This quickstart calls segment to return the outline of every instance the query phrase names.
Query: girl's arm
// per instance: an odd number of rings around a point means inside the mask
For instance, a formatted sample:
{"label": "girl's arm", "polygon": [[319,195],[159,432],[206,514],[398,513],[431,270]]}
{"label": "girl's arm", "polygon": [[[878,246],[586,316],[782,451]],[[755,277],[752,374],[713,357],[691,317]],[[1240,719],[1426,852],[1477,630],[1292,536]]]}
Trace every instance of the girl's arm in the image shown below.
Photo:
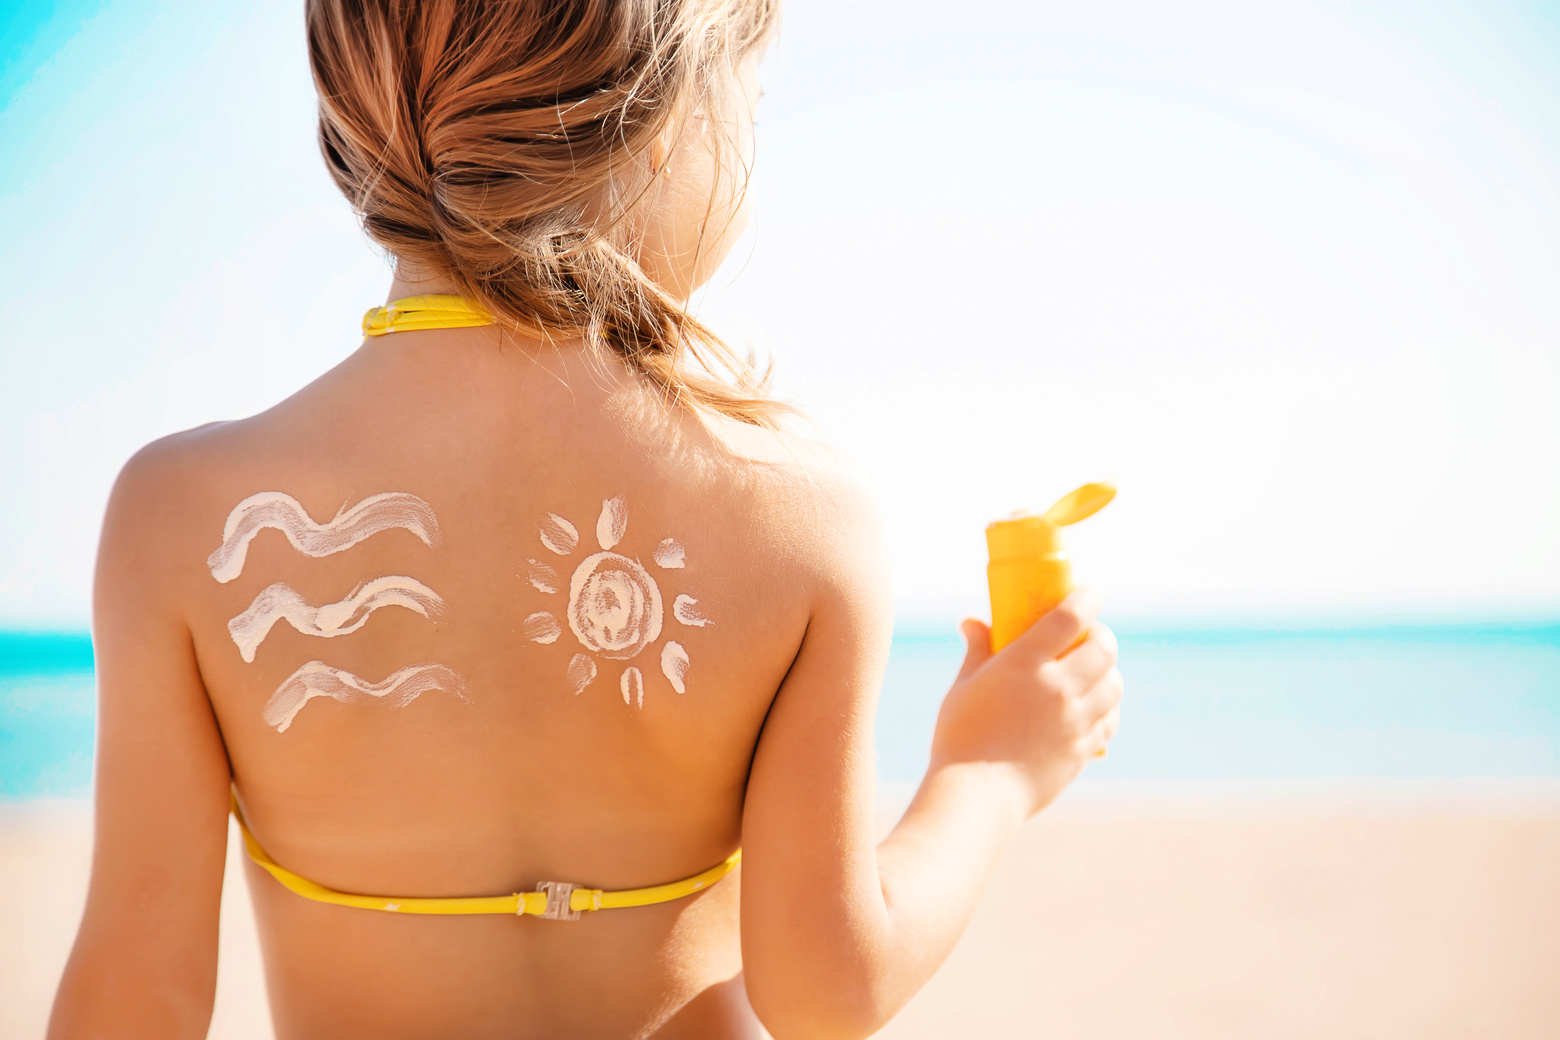
{"label": "girl's arm", "polygon": [[99,702],[95,786],[95,843],[90,889],[82,923],[56,998],[48,1034],[51,1040],[84,1037],[205,1037],[215,993],[219,907],[226,850],[229,768],[221,736],[198,670],[188,630],[173,594],[188,547],[180,552],[178,464],[164,445],[143,450],[124,470],[111,496],[100,546],[94,601],[94,635]]}
{"label": "girl's arm", "polygon": [[895,1014],[940,965],[969,921],[989,873],[1019,825],[1054,799],[1115,731],[1121,687],[1113,635],[1093,622],[1098,602],[1087,592],[1076,593],[998,655],[991,655],[984,625],[967,621],[968,656],[940,711],[928,772],[904,817],[884,843],[874,845],[873,711],[886,653],[890,610],[876,532],[860,522],[834,562],[838,581],[825,586],[796,661],[776,697],[755,755],[745,810],[742,894],[742,941],[748,994],[757,1014],[778,1040],[869,1036]]}

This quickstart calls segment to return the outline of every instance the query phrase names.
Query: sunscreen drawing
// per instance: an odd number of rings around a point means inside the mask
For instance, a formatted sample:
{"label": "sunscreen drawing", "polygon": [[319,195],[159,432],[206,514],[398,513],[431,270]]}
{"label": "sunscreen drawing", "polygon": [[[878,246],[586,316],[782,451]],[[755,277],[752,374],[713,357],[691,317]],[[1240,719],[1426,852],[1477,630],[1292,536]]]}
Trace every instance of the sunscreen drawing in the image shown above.
{"label": "sunscreen drawing", "polygon": [[[543,611],[531,614],[524,623],[528,639],[549,643],[561,635],[564,623],[584,652],[573,655],[566,679],[576,695],[597,678],[597,659],[629,661],[662,636],[667,611],[658,582],[640,561],[614,551],[627,533],[629,510],[622,496],[604,499],[594,530],[600,551],[588,555],[576,566],[568,582],[568,600],[561,624],[553,613]],[[548,512],[538,527],[538,539],[554,554],[568,557],[578,545],[578,529],[568,519]],[[682,645],[668,641],[661,652],[662,670],[677,693],[685,693],[689,657]],[[698,600],[686,594],[677,594],[670,610],[673,620],[684,626],[702,628],[713,623],[694,607]],[[661,539],[651,558],[661,570],[685,569],[685,550],[673,538]],[[625,703],[642,709],[644,696],[643,672],[630,665],[621,672],[619,684]],[[556,594],[562,583],[537,579],[536,561],[527,561],[533,565],[529,583],[541,593]]]}
{"label": "sunscreen drawing", "polygon": [[576,653],[572,658],[567,670],[567,679],[573,694],[578,695],[593,681],[597,673],[597,668],[593,660],[588,655]]}
{"label": "sunscreen drawing", "polygon": [[688,652],[678,643],[670,640],[664,645],[661,656],[661,669],[677,694],[685,693],[685,677],[689,664]]}
{"label": "sunscreen drawing", "polygon": [[643,708],[643,680],[642,675],[638,668],[630,667],[623,671],[620,681],[620,687],[625,705],[630,704],[631,699],[636,702],[639,708]]}
{"label": "sunscreen drawing", "polygon": [[539,591],[549,594],[557,593],[559,586],[559,577],[557,571],[548,565],[534,559],[528,559],[528,582]]}
{"label": "sunscreen drawing", "polygon": [[598,542],[602,550],[609,550],[615,547],[622,539],[626,531],[627,519],[627,508],[625,500],[621,496],[604,500],[601,512],[597,522],[596,531]]}
{"label": "sunscreen drawing", "polygon": [[672,538],[667,538],[660,542],[653,555],[653,559],[657,566],[663,569],[682,569],[685,565],[685,552],[682,546]]}
{"label": "sunscreen drawing", "polygon": [[636,561],[612,552],[601,552],[588,557],[576,570],[571,579],[567,619],[570,629],[585,648],[611,659],[631,659],[659,635],[664,621],[660,589],[642,565]]}
{"label": "sunscreen drawing", "polygon": [[400,606],[427,618],[442,608],[443,600],[432,590],[411,577],[392,575],[360,583],[349,596],[338,602],[313,606],[288,584],[277,582],[261,591],[246,610],[228,621],[227,628],[245,663],[253,663],[258,648],[278,621],[285,620],[301,634],[329,638],[356,632],[363,627],[373,612],[384,607]]}
{"label": "sunscreen drawing", "polygon": [[540,540],[547,549],[558,555],[568,555],[573,552],[578,543],[578,532],[572,523],[556,514],[548,513],[539,530]]}
{"label": "sunscreen drawing", "polygon": [[316,660],[302,665],[278,687],[264,707],[262,714],[265,723],[281,733],[287,730],[303,707],[312,699],[326,697],[345,704],[375,703],[394,708],[404,707],[429,690],[442,690],[466,702],[464,681],[450,668],[437,664],[422,664],[400,669],[379,683],[371,683],[346,670],[332,667]]}
{"label": "sunscreen drawing", "polygon": [[537,612],[528,616],[523,623],[523,631],[528,639],[541,644],[550,644],[556,641],[561,633],[560,625],[554,616],[546,612]]}
{"label": "sunscreen drawing", "polygon": [[679,594],[674,601],[673,612],[675,619],[682,624],[691,627],[704,627],[713,623],[709,619],[704,617],[696,608],[697,600],[685,594]]}
{"label": "sunscreen drawing", "polygon": [[236,505],[227,518],[221,546],[209,555],[207,565],[216,581],[227,584],[243,572],[249,544],[260,531],[270,527],[281,531],[296,550],[312,557],[322,557],[346,550],[374,535],[393,528],[407,529],[430,548],[440,541],[439,527],[434,513],[426,501],[410,493],[394,492],[373,495],[339,511],[331,520],[323,524],[315,522],[296,499],[282,492],[270,491],[253,494]]}

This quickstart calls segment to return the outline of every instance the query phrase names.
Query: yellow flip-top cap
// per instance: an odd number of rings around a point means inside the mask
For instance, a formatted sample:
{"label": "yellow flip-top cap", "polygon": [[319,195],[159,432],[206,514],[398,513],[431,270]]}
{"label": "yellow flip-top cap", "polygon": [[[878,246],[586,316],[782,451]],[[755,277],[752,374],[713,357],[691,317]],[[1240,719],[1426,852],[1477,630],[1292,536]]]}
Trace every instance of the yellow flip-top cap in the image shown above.
{"label": "yellow flip-top cap", "polygon": [[1049,555],[1063,552],[1059,528],[1076,523],[1092,515],[1110,502],[1117,492],[1113,485],[1100,482],[1088,484],[1074,490],[1055,503],[1043,515],[1021,514],[989,524],[986,529],[989,557],[993,561]]}
{"label": "yellow flip-top cap", "polygon": [[989,559],[994,562],[1053,554],[1063,551],[1059,527],[1042,516],[1030,515],[1018,515],[988,525],[986,529]]}
{"label": "yellow flip-top cap", "polygon": [[1043,515],[1045,520],[1059,527],[1074,524],[1092,515],[1110,502],[1116,496],[1116,488],[1109,483],[1099,482],[1085,485],[1074,490],[1052,505]]}

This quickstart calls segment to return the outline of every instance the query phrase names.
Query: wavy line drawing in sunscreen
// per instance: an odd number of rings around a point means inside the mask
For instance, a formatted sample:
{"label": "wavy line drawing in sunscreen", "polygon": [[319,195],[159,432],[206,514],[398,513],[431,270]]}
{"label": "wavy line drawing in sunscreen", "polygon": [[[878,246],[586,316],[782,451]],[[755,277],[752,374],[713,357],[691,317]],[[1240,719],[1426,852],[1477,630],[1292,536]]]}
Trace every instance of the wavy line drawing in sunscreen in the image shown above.
{"label": "wavy line drawing in sunscreen", "polygon": [[407,529],[429,547],[439,544],[440,532],[436,516],[426,501],[410,493],[392,492],[372,495],[349,507],[343,506],[330,521],[323,524],[315,522],[296,499],[279,491],[255,493],[237,504],[226,519],[222,545],[208,556],[207,564],[214,579],[224,584],[242,574],[250,542],[260,531],[270,527],[281,531],[296,550],[312,557],[322,557],[346,550],[374,535],[393,528]]}
{"label": "wavy line drawing in sunscreen", "polygon": [[281,733],[287,730],[303,707],[312,699],[326,697],[345,704],[369,703],[394,708],[404,707],[429,690],[441,690],[469,703],[462,678],[450,668],[437,664],[421,664],[400,669],[379,683],[369,682],[346,670],[332,667],[316,660],[304,664],[279,685],[264,707],[262,714],[265,723]]}
{"label": "wavy line drawing in sunscreen", "polygon": [[[600,551],[588,554],[577,564],[568,582],[568,601],[560,623],[557,615],[545,610],[531,614],[524,623],[527,636],[537,642],[550,642],[562,634],[564,623],[584,651],[573,656],[567,670],[567,682],[574,693],[580,693],[597,677],[597,659],[629,661],[661,637],[667,611],[658,582],[640,561],[615,551],[628,531],[629,509],[625,497],[605,498],[594,529]],[[578,545],[578,527],[560,515],[547,513],[538,528],[538,538],[548,550],[560,556],[570,556]],[[662,670],[677,693],[685,693],[689,657],[685,648],[669,640],[661,651]],[[667,537],[659,542],[651,558],[661,570],[685,570],[686,551],[676,540]],[[671,616],[682,625],[702,628],[714,623],[695,608],[696,598],[680,592],[672,603]],[[626,704],[643,709],[644,681],[640,668],[629,665],[619,675],[619,686]],[[534,572],[529,582],[542,593],[557,594],[562,583],[535,580]],[[538,639],[536,634],[551,635],[550,639]]]}
{"label": "wavy line drawing in sunscreen", "polygon": [[443,600],[432,590],[409,576],[391,575],[360,583],[349,596],[338,602],[312,606],[294,589],[284,583],[274,583],[260,592],[246,610],[228,621],[227,628],[245,663],[254,663],[257,649],[278,621],[284,620],[303,635],[329,638],[352,633],[361,629],[375,610],[391,606],[403,607],[428,618],[442,610]]}

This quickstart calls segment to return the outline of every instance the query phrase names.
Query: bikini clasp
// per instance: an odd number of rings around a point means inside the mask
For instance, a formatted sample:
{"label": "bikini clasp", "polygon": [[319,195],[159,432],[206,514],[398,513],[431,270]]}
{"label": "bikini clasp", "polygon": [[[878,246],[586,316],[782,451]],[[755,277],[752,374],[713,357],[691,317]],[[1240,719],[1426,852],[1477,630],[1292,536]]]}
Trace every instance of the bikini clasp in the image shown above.
{"label": "bikini clasp", "polygon": [[571,895],[574,890],[583,887],[573,883],[548,881],[538,883],[536,890],[547,894],[547,908],[539,917],[549,920],[576,921],[580,919],[581,911],[571,909]]}

